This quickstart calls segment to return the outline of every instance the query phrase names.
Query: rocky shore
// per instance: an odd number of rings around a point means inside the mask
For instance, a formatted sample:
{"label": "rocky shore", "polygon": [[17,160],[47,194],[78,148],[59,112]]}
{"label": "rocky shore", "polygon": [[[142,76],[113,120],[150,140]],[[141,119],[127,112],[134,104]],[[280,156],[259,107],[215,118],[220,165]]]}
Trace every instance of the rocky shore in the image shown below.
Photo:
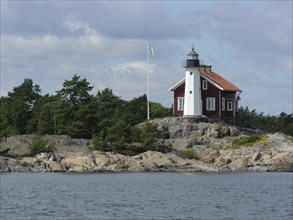
{"label": "rocky shore", "polygon": [[[155,151],[149,151],[133,156],[128,156],[112,152],[102,152],[93,150],[93,144],[91,140],[79,139],[72,139],[67,136],[61,136],[47,135],[42,137],[55,147],[54,152],[46,153],[41,153],[35,156],[29,156],[30,152],[29,146],[33,137],[32,135],[11,136],[4,140],[2,139],[0,145],[0,172],[115,172],[119,171],[136,172],[215,172],[248,171],[256,171],[267,172],[284,171],[293,172],[293,143],[291,138],[278,133],[274,134],[260,134],[262,138],[261,140],[251,144],[236,147],[232,144],[233,140],[248,136],[260,132],[227,125],[223,123],[212,123],[204,122],[195,118],[163,118],[154,120],[151,122],[158,124],[160,129],[169,131],[170,137],[169,139],[158,140],[157,144],[167,146],[173,149],[167,153]],[[181,153],[187,149],[191,149],[197,152],[198,158],[194,159],[189,159]]]}

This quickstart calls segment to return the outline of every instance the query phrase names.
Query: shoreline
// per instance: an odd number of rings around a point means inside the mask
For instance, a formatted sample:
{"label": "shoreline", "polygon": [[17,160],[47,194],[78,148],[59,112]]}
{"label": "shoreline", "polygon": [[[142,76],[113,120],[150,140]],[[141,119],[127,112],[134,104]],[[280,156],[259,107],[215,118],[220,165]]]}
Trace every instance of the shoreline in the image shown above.
{"label": "shoreline", "polygon": [[[217,173],[230,172],[293,172],[293,138],[279,133],[271,134],[257,134],[258,139],[247,144],[234,145],[234,143],[240,140],[248,139],[254,135],[253,130],[248,134],[240,128],[222,123],[197,122],[192,119],[172,118],[162,118],[153,120],[150,122],[157,124],[159,129],[169,132],[169,138],[165,139],[159,139],[148,148],[142,148],[144,152],[135,154],[133,150],[129,156],[116,152],[109,152],[97,151],[94,146],[93,141],[89,139],[73,139],[65,135],[45,135],[40,137],[50,146],[54,146],[49,153],[40,153],[34,156],[27,156],[32,154],[30,146],[36,135],[20,135],[12,136],[0,142],[0,172],[67,172],[74,173],[109,172],[209,172]],[[131,149],[133,145],[129,145],[127,149]]]}
{"label": "shoreline", "polygon": [[[15,157],[13,158],[0,156],[0,172],[27,172],[46,173],[51,172],[74,173],[125,173],[129,172],[133,173],[138,172],[160,172],[213,173],[223,173],[278,172],[293,172],[292,155],[290,152],[286,155],[282,154],[283,158],[272,158],[275,163],[270,162],[273,160],[268,160],[268,164],[255,161],[255,157],[258,157],[259,153],[255,156],[248,159],[247,156],[229,163],[225,162],[223,166],[215,165],[215,163],[209,164],[201,160],[183,158],[173,153],[168,153],[164,154],[160,152],[152,151],[148,151],[138,155],[132,156],[127,156],[110,152],[101,152],[95,151],[91,153],[75,153],[64,156],[57,155],[54,153],[41,153],[34,157]],[[254,162],[257,162],[254,164],[248,164]],[[246,161],[246,164],[242,164]]]}

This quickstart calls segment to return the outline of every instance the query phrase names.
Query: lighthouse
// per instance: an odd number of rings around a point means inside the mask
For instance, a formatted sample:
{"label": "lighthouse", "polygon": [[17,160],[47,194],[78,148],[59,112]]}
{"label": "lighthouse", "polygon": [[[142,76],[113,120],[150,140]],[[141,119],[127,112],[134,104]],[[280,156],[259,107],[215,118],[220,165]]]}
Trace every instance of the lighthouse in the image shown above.
{"label": "lighthouse", "polygon": [[200,67],[199,54],[195,52],[194,48],[193,47],[191,52],[187,54],[187,58],[184,66],[186,70],[185,77],[185,83],[184,104],[184,109],[183,116],[186,117],[200,115],[202,115],[202,106],[200,80]]}

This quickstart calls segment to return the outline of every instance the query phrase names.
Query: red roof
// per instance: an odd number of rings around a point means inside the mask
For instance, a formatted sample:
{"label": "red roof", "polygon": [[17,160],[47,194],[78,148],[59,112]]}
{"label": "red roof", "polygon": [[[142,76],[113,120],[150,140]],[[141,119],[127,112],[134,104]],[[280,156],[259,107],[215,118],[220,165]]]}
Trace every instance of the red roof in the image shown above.
{"label": "red roof", "polygon": [[241,90],[230,82],[222,77],[218,74],[214,72],[208,73],[204,71],[200,71],[201,76],[204,76],[202,77],[210,80],[216,84],[220,87],[225,91],[238,91],[240,92]]}
{"label": "red roof", "polygon": [[[203,70],[200,71],[201,77],[202,77],[207,80],[219,89],[223,91],[230,91],[241,92],[241,90],[230,82],[218,74],[214,72],[211,72],[209,73]],[[173,91],[185,82],[185,78],[184,78],[178,82],[170,88],[169,87],[169,91]]]}

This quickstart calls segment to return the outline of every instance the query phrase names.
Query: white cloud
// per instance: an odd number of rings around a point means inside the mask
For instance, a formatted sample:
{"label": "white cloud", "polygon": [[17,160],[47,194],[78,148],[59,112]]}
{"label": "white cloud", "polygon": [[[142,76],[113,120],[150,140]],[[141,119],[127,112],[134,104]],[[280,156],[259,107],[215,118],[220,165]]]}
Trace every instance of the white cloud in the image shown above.
{"label": "white cloud", "polygon": [[[215,5],[215,7],[206,11],[209,17],[205,30],[220,44],[230,44],[234,50],[234,54],[237,59],[241,59],[261,66],[269,64],[271,69],[281,64],[283,59],[292,58],[292,2],[271,2],[267,3],[267,2],[257,4],[253,2],[220,2]],[[270,10],[273,8],[279,8],[276,10]],[[292,71],[292,67],[291,69],[287,69],[287,71]]]}
{"label": "white cloud", "polygon": [[[44,93],[53,93],[61,87],[64,80],[69,79],[76,73],[87,79],[97,90],[109,87],[124,98],[130,99],[146,92],[146,44],[150,42],[155,49],[156,59],[150,66],[150,75],[151,99],[169,105],[172,101],[172,94],[166,90],[176,82],[184,77],[184,71],[181,67],[181,62],[189,51],[189,46],[196,39],[195,43],[196,49],[200,47],[200,59],[207,59],[216,71],[241,88],[243,91],[241,104],[251,106],[257,110],[276,114],[282,111],[284,103],[286,109],[290,109],[292,105],[288,100],[292,100],[292,1],[278,2],[211,2],[208,7],[200,8],[203,3],[191,2],[181,11],[177,11],[175,16],[164,6],[173,2],[148,2],[111,2],[91,1],[86,4],[77,1],[39,2],[25,2],[13,1],[4,3],[5,7],[1,7],[1,64],[2,90],[6,92],[17,86],[26,78],[31,78],[40,85]],[[272,103],[280,101],[280,104],[271,107]]]}

